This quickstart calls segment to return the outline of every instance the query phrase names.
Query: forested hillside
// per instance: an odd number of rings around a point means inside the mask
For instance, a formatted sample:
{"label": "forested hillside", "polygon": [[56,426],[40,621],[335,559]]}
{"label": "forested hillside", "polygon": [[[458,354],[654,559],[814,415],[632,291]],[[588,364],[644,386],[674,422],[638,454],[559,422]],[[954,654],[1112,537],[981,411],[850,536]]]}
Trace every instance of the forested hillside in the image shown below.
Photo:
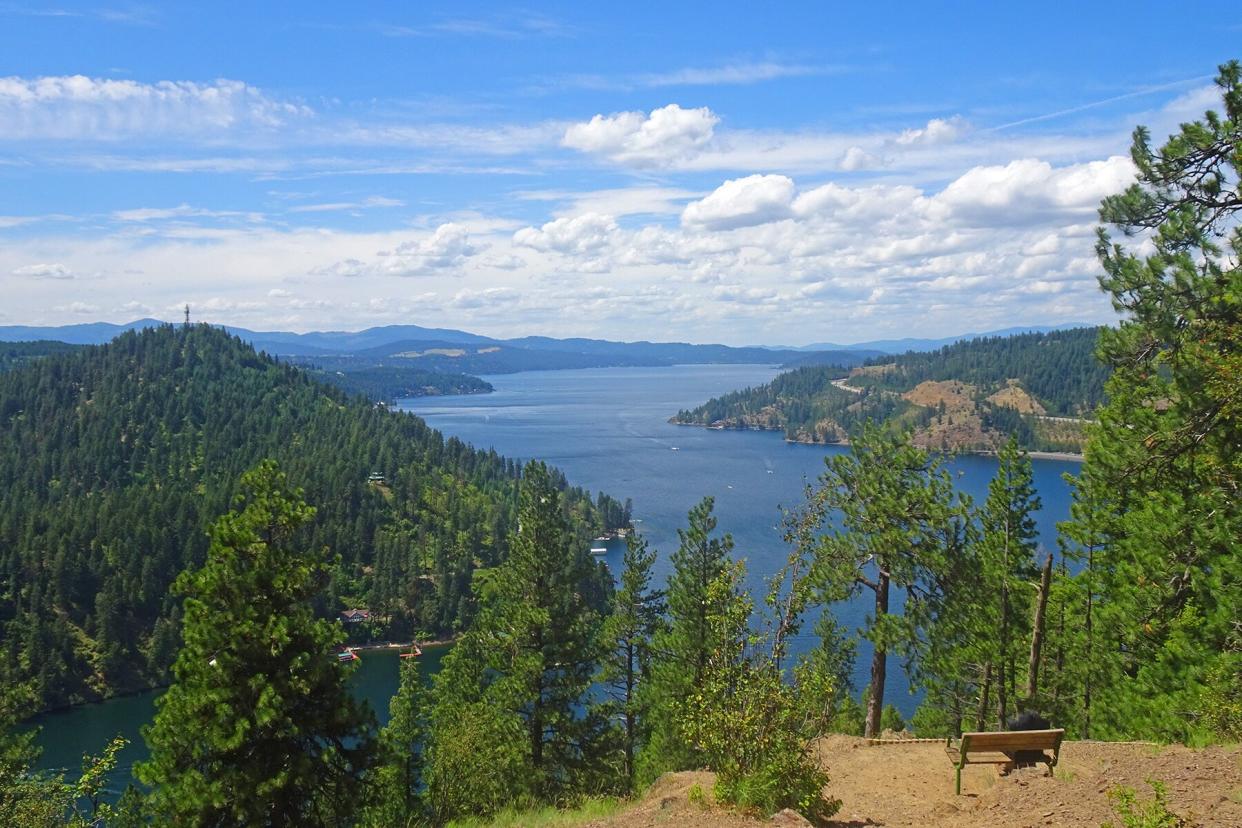
{"label": "forested hillside", "polygon": [[678,413],[675,422],[721,428],[750,428],[784,430],[787,439],[804,442],[841,443],[864,421],[883,421],[914,429],[917,444],[938,449],[995,450],[1010,434],[1029,450],[1080,451],[1084,440],[1084,422],[1101,402],[1108,370],[1093,354],[1099,328],[1082,328],[957,342],[932,352],[912,352],[894,357],[875,358],[854,369],[825,365],[801,367],[780,375],[769,384],[720,396],[695,409]]}
{"label": "forested hillside", "polygon": [[58,341],[22,341],[18,342],[0,342],[0,372],[11,370],[48,355],[68,353],[81,347]]}
{"label": "forested hillside", "polygon": [[1024,390],[1038,401],[1049,415],[1076,416],[1091,413],[1102,401],[1108,368],[1094,356],[1100,330],[1096,327],[1043,333],[1028,333],[1005,337],[987,337],[955,343],[931,352],[909,352],[900,356],[869,360],[869,366],[889,366],[885,370],[853,372],[848,384],[860,388],[872,387],[904,392],[923,382],[956,380],[984,391],[998,390],[1011,379],[1016,379]]}
{"label": "forested hillside", "polygon": [[426,396],[490,393],[493,389],[491,384],[475,376],[467,374],[425,370],[403,365],[381,364],[358,364],[358,360],[347,358],[328,358],[293,362],[315,376],[349,393],[363,395],[374,401],[388,403],[399,399]]}
{"label": "forested hillside", "polygon": [[[470,588],[473,571],[501,562],[515,514],[519,470],[511,461],[441,436],[414,416],[387,411],[322,384],[292,366],[279,364],[217,328],[166,326],[122,335],[110,344],[45,358],[0,376],[0,618],[4,651],[0,680],[9,685],[32,680],[44,706],[75,702],[162,682],[178,647],[179,601],[168,588],[180,571],[203,563],[210,520],[228,510],[240,475],[263,458],[274,458],[319,510],[302,540],[313,548],[327,547],[340,558],[319,612],[329,616],[348,606],[367,606],[377,615],[380,635],[449,634],[469,624],[473,609]],[[580,490],[568,490],[563,502],[572,526],[585,544],[590,533],[613,528],[627,520],[623,506],[602,495],[595,503]]]}

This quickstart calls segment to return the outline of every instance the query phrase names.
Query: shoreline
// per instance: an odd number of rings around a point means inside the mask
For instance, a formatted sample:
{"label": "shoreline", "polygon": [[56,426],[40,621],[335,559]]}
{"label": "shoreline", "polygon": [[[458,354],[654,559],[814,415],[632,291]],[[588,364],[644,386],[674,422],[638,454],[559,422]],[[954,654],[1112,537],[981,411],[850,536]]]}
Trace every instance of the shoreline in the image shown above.
{"label": "shoreline", "polygon": [[[770,428],[758,426],[725,427],[693,422],[682,422],[673,417],[668,422],[678,426],[695,427],[717,431],[751,431],[775,433],[784,432],[785,428]],[[1086,458],[1083,454],[1069,452],[1023,450],[1032,459],[1057,460],[1082,463]],[[784,443],[795,445],[848,447],[849,441],[827,442],[808,440],[797,440],[784,437]],[[963,449],[946,452],[942,451],[938,453],[991,457],[997,457],[997,451],[990,449]]]}
{"label": "shoreline", "polygon": [[347,645],[346,649],[355,652],[361,652],[408,649],[416,644],[420,649],[450,646],[458,642],[460,635],[447,638],[427,641],[399,642],[379,642],[360,645]]}
{"label": "shoreline", "polygon": [[[138,688],[132,688],[91,699],[59,705],[41,710],[21,720],[21,723],[28,723],[45,716],[59,714],[85,707],[102,704],[112,701],[142,695],[153,691],[167,690],[171,683],[160,683]],[[381,642],[367,645],[348,646],[347,649],[357,652],[395,650],[410,648],[410,643]],[[417,642],[420,648],[436,648],[452,646],[459,640],[460,635],[447,638],[437,639],[424,642]]]}

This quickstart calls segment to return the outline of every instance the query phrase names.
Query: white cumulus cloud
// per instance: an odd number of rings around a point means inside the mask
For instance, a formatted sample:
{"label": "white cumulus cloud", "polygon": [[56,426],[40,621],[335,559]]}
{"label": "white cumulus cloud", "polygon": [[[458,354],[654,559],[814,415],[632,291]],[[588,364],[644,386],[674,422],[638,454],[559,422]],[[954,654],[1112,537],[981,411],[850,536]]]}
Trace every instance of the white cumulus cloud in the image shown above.
{"label": "white cumulus cloud", "polygon": [[932,119],[922,128],[904,130],[895,140],[897,144],[905,146],[918,145],[932,145],[950,142],[958,138],[970,128],[967,122],[960,116],[955,116],[947,119]]}
{"label": "white cumulus cloud", "polygon": [[795,189],[794,180],[782,175],[752,175],[743,178],[728,180],[703,199],[690,203],[682,213],[682,225],[701,227],[714,230],[724,230],[766,223],[786,218],[790,215]]}
{"label": "white cumulus cloud", "polygon": [[1004,165],[980,166],[969,170],[936,195],[933,216],[968,220],[988,224],[1025,223],[1038,216],[1051,214],[1076,215],[1084,218],[1092,216],[1103,197],[1120,192],[1134,180],[1135,170],[1130,159],[1123,156],[1114,156],[1104,160],[1056,168],[1045,161],[1033,158],[1016,160]]}
{"label": "white cumulus cloud", "polygon": [[668,166],[697,154],[703,150],[711,140],[719,118],[707,107],[685,109],[675,103],[646,113],[633,111],[607,115],[597,114],[590,121],[571,125],[565,132],[561,145],[586,153],[603,156],[615,162],[640,166]]}
{"label": "white cumulus cloud", "polygon": [[378,266],[380,270],[391,275],[406,276],[426,275],[432,272],[458,267],[468,259],[481,251],[482,247],[472,242],[465,227],[451,222],[441,225],[428,237],[402,243],[392,252],[380,252],[381,261]]}
{"label": "white cumulus cloud", "polygon": [[518,291],[508,288],[497,287],[478,290],[467,290],[459,291],[449,303],[452,307],[467,309],[482,309],[502,305],[507,307],[518,301],[522,297]]}
{"label": "white cumulus cloud", "polygon": [[881,163],[879,159],[859,146],[855,145],[848,148],[841,158],[840,168],[845,171],[854,171],[874,168],[880,166]]}
{"label": "white cumulus cloud", "polygon": [[309,270],[312,275],[333,277],[354,278],[373,276],[426,276],[452,272],[459,269],[472,257],[483,251],[486,246],[472,240],[466,228],[460,224],[449,222],[438,226],[432,233],[424,237],[401,242],[392,249],[379,251],[371,262],[354,257],[348,257]]}
{"label": "white cumulus cloud", "polygon": [[514,243],[537,250],[576,254],[593,254],[610,245],[620,231],[614,217],[595,213],[587,213],[579,216],[559,218],[546,223],[539,228],[529,227],[518,230],[513,237]]}

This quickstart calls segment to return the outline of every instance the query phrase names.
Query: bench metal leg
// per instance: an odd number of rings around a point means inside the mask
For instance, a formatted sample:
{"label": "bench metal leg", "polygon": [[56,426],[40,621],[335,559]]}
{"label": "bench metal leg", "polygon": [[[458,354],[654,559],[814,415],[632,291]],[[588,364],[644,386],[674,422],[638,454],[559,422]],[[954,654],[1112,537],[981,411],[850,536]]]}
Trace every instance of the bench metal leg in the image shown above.
{"label": "bench metal leg", "polygon": [[960,796],[961,782],[961,775],[962,769],[961,765],[955,765],[956,771],[955,794],[956,795]]}

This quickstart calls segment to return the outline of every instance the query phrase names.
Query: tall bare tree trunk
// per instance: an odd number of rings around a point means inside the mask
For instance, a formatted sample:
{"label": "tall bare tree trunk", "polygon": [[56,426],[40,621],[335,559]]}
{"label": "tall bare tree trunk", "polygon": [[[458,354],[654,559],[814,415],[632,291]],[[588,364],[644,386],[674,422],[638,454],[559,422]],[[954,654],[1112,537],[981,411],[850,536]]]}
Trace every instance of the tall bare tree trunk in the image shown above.
{"label": "tall bare tree trunk", "polygon": [[[1065,646],[1066,602],[1063,597],[1058,603],[1058,627],[1055,662],[1055,668],[1058,679],[1054,688],[1053,709],[1060,709],[1061,695],[1064,686]],[[1068,570],[1065,558],[1061,557],[1060,566],[1061,576],[1063,580],[1068,577]]]}
{"label": "tall bare tree trunk", "polygon": [[1012,664],[1011,653],[1010,603],[1008,590],[1010,573],[1010,528],[1008,518],[1005,523],[1000,590],[1000,621],[998,657],[996,665],[997,675],[997,705],[998,729],[1003,729],[1007,718],[1009,696],[1008,691],[1012,680],[1011,669],[1007,672],[1007,668]]}
{"label": "tall bare tree trunk", "polygon": [[1009,605],[1007,583],[1002,582],[1000,593],[1000,603],[1001,607],[999,641],[1000,647],[996,665],[997,706],[998,728],[1003,728],[1007,718],[1008,698],[1008,678],[1006,674],[1006,667],[1009,660],[1010,636],[1008,620],[1009,616]]}
{"label": "tall bare tree trunk", "polygon": [[1040,586],[1033,620],[1030,655],[1028,663],[1028,677],[1026,689],[1026,699],[1033,701],[1037,695],[1038,687],[1038,678],[1044,634],[1046,608],[1050,589],[1053,560],[1053,556],[1049,554],[1043,568]]}
{"label": "tall bare tree trunk", "polygon": [[[865,722],[864,737],[871,738],[877,737],[880,731],[886,676],[886,649],[877,645],[874,650],[871,667],[870,688]],[[889,593],[889,577],[882,572],[877,575],[876,585],[875,618],[879,620],[888,613]]]}
{"label": "tall bare tree trunk", "polygon": [[986,727],[986,719],[989,706],[990,689],[992,677],[992,664],[990,661],[985,665],[983,676],[980,687],[980,697],[976,716],[975,731],[984,731]]}
{"label": "tall bare tree trunk", "polygon": [[1093,629],[1093,620],[1092,616],[1094,585],[1094,546],[1088,546],[1088,562],[1087,597],[1085,619],[1086,647],[1087,651],[1084,679],[1084,712],[1081,738],[1086,739],[1090,738],[1090,726],[1092,697],[1092,660],[1094,656]]}

